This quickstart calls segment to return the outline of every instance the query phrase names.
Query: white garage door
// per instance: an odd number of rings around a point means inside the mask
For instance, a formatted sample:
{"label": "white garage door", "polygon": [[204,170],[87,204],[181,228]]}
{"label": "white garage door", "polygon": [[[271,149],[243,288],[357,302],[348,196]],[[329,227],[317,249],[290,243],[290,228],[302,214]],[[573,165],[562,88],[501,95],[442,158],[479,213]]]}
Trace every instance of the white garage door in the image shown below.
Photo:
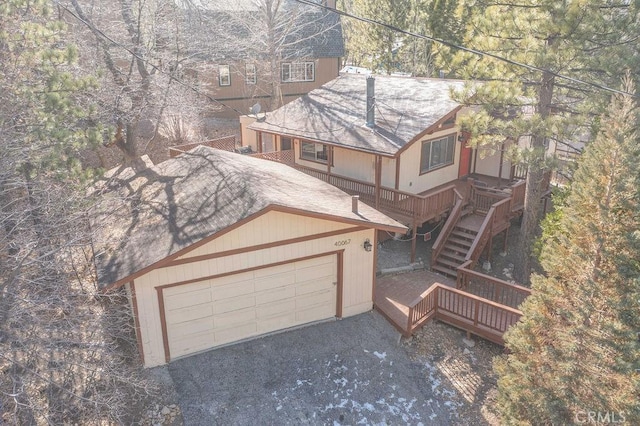
{"label": "white garage door", "polygon": [[163,289],[165,315],[170,354],[172,359],[217,346],[281,329],[329,318],[336,316],[337,284],[337,255],[330,255],[200,282]]}

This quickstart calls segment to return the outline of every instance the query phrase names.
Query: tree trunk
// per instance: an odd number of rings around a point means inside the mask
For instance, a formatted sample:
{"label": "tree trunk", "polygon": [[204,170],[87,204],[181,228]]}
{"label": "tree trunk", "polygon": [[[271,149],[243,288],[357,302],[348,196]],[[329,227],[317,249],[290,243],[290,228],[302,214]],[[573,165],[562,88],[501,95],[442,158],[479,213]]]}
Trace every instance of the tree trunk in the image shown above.
{"label": "tree trunk", "polygon": [[[545,136],[536,134],[531,139],[532,158],[528,165],[522,225],[520,232],[520,242],[517,253],[517,259],[514,269],[514,278],[521,283],[528,283],[530,278],[532,263],[532,251],[533,245],[539,233],[539,223],[542,218],[541,198],[544,191],[545,159]],[[543,72],[538,101],[538,112],[543,119],[549,116],[551,108],[555,77],[549,71]]]}

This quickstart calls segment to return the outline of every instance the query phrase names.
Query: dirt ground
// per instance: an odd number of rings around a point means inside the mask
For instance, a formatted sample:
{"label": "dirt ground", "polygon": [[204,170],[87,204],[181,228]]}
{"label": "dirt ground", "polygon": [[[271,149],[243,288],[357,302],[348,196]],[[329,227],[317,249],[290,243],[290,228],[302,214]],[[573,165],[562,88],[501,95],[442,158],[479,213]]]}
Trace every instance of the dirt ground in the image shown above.
{"label": "dirt ground", "polygon": [[[514,265],[516,261],[515,249],[518,245],[520,236],[520,225],[518,220],[514,219],[507,235],[507,250],[503,252],[504,246],[503,234],[494,237],[489,271],[481,268],[487,259],[485,254],[480,258],[476,270],[506,281],[514,282],[513,277]],[[377,269],[380,274],[388,269],[406,266],[410,266],[411,237],[404,236],[398,240],[390,239],[379,243],[378,248]],[[428,225],[419,231],[416,246],[416,267],[423,267],[428,269],[430,267],[432,248],[433,244],[437,238],[439,230],[439,226]],[[424,241],[424,234],[432,230],[429,241]]]}
{"label": "dirt ground", "polygon": [[[425,386],[433,386],[435,381],[448,392],[453,403],[457,405],[458,425],[499,425],[500,421],[496,411],[495,404],[497,393],[497,378],[493,370],[493,359],[503,353],[503,347],[472,335],[472,348],[465,343],[466,332],[437,321],[430,321],[411,338],[403,340],[403,344],[413,359],[425,366]],[[484,254],[476,269],[488,275],[514,283],[513,271],[516,260],[515,249],[519,242],[520,223],[516,218],[512,223],[507,236],[507,243],[505,252],[503,235],[496,236],[493,242],[489,271],[481,268],[487,258]],[[410,259],[411,240],[406,237],[402,240],[387,240],[378,245],[378,272],[409,265]],[[416,267],[430,268],[432,246],[437,236],[437,229],[427,242],[420,234],[416,244]],[[430,230],[425,229],[418,232],[422,234]]]}
{"label": "dirt ground", "polygon": [[495,400],[497,393],[496,376],[492,369],[493,358],[503,353],[502,347],[477,337],[467,340],[465,332],[437,321],[431,321],[410,338],[402,342],[412,359],[425,367],[425,386],[438,386],[442,388],[441,392],[447,394],[450,402],[455,405],[457,416],[456,425],[486,425],[497,426],[501,424],[495,409]]}

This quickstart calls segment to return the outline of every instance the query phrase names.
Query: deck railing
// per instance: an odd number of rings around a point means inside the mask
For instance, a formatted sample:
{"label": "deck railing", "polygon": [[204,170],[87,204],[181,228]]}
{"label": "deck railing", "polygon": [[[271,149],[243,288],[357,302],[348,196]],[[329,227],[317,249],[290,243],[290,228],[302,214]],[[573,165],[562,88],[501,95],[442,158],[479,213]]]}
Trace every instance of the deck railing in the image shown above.
{"label": "deck railing", "polygon": [[275,151],[264,153],[256,153],[250,154],[250,156],[263,159],[290,165],[294,164],[294,150],[285,150],[283,151]]}
{"label": "deck railing", "polygon": [[495,235],[508,227],[510,218],[510,197],[494,203],[489,210],[465,258],[465,262],[470,260],[474,262],[478,261],[483,250],[489,240]]}
{"label": "deck railing", "polygon": [[525,287],[520,286],[468,269],[473,262],[468,261],[457,268],[457,273],[456,288],[491,301],[517,309],[526,298],[531,295],[531,290]]}
{"label": "deck railing", "polygon": [[511,186],[511,211],[515,212],[522,209],[524,207],[524,203],[526,188],[526,183],[523,179]]}
{"label": "deck railing", "polygon": [[503,335],[506,330],[520,319],[522,312],[518,310],[466,292],[437,283],[434,284],[409,306],[409,314],[405,332],[406,335],[411,335],[413,331],[430,319],[434,318],[471,332],[482,337],[499,344],[504,344]]}
{"label": "deck railing", "polygon": [[437,286],[440,284],[434,284],[411,303],[409,306],[408,320],[405,332],[406,335],[411,335],[413,331],[429,320],[436,314],[438,305],[437,296]]}
{"label": "deck railing", "polygon": [[462,196],[455,190],[456,199],[456,203],[451,213],[444,224],[437,238],[432,247],[432,265],[434,264],[440,255],[448,238],[458,222],[462,212],[464,201]]}
{"label": "deck railing", "polygon": [[495,203],[510,197],[510,194],[503,191],[490,188],[477,187],[476,185],[472,184],[470,194],[470,201],[475,211],[487,212],[491,207]]}
{"label": "deck railing", "polygon": [[196,147],[202,145],[221,150],[233,152],[236,150],[236,137],[232,135],[202,142],[193,143],[174,146],[169,148],[169,155],[171,158],[175,157]]}
{"label": "deck railing", "polygon": [[376,200],[376,188],[374,184],[325,172],[320,170],[295,164],[295,168],[330,184],[352,195],[359,195],[362,201],[374,207],[377,205],[380,210],[400,215],[406,218],[413,218],[421,223],[443,214],[454,206],[455,198],[455,185],[451,184],[435,192],[424,195],[413,194],[385,187],[380,187],[379,195]]}

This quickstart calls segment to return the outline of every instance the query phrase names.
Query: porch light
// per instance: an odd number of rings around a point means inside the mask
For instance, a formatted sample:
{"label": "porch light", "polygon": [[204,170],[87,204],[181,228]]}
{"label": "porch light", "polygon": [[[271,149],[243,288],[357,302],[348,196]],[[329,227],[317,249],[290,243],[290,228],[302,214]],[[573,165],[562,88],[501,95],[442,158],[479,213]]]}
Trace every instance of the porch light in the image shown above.
{"label": "porch light", "polygon": [[459,133],[457,137],[458,142],[464,142],[465,140],[465,135],[463,133]]}
{"label": "porch light", "polygon": [[372,245],[369,239],[366,239],[363,244],[363,247],[365,251],[370,252],[372,251]]}

